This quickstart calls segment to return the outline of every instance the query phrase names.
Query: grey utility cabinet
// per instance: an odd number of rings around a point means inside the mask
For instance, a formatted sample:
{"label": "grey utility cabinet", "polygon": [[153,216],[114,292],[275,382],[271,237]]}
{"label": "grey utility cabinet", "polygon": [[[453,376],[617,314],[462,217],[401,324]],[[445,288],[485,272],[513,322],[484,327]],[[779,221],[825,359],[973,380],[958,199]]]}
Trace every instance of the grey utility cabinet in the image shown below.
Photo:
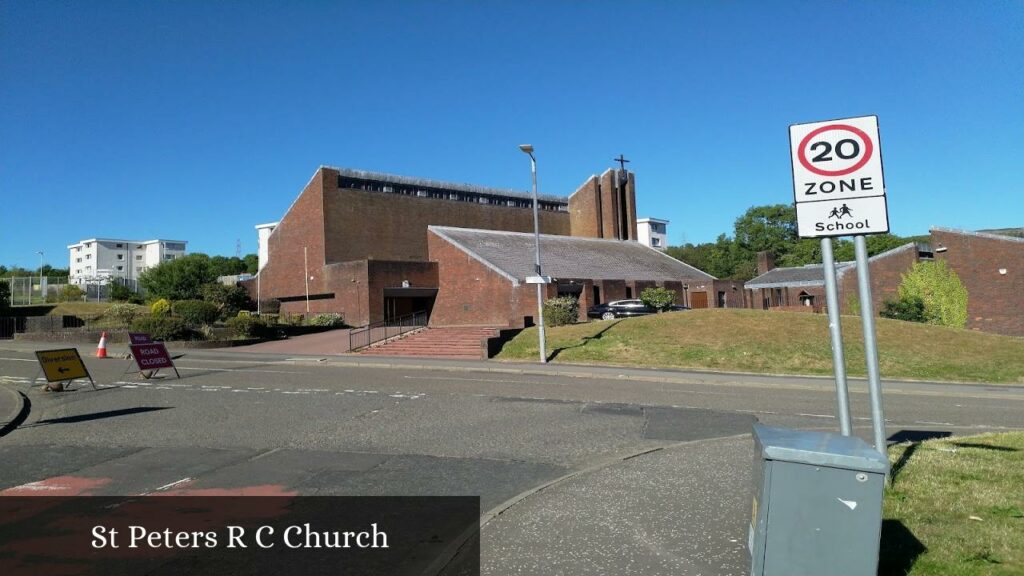
{"label": "grey utility cabinet", "polygon": [[752,516],[748,544],[751,555],[751,576],[874,576],[877,572],[883,491],[889,464],[888,459],[860,438],[830,433],[802,431],[754,424],[755,455]]}

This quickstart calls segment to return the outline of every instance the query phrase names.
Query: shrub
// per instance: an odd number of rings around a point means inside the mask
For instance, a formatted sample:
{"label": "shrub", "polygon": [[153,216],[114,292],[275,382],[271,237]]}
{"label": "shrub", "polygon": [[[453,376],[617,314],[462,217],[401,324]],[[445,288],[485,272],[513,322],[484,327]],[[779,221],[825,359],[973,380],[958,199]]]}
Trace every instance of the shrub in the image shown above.
{"label": "shrub", "polygon": [[660,287],[650,287],[643,290],[640,296],[641,301],[647,306],[655,309],[660,312],[668,309],[674,304],[676,296],[676,291]]}
{"label": "shrub", "polygon": [[146,293],[155,297],[174,300],[196,299],[200,297],[200,287],[217,279],[209,257],[204,254],[196,253],[163,262],[158,265],[148,269],[139,276],[139,284]]}
{"label": "shrub", "polygon": [[905,321],[927,323],[927,317],[923,300],[914,296],[910,296],[894,300],[888,300],[883,303],[883,307],[880,313],[881,317]]}
{"label": "shrub", "polygon": [[153,316],[162,317],[169,316],[171,311],[171,304],[168,300],[161,298],[151,304],[151,312]]}
{"label": "shrub", "polygon": [[345,324],[342,315],[337,313],[321,313],[313,316],[308,321],[309,325],[313,326],[336,327],[343,327]]}
{"label": "shrub", "polygon": [[916,297],[923,303],[927,323],[963,328],[967,320],[967,291],[954,271],[950,269],[944,260],[916,262],[903,277],[898,292],[901,299]]}
{"label": "shrub", "polygon": [[577,321],[579,314],[579,303],[577,299],[570,296],[562,296],[545,301],[543,310],[545,322],[548,326],[558,326],[572,324]]}
{"label": "shrub", "polygon": [[250,309],[252,303],[246,290],[239,286],[229,286],[218,283],[204,284],[200,289],[202,299],[217,306],[221,318],[228,318],[236,316],[239,311]]}
{"label": "shrub", "polygon": [[247,314],[242,314],[230,319],[225,323],[232,331],[233,335],[237,338],[257,338],[266,337],[271,334],[271,330],[261,318]]}
{"label": "shrub", "polygon": [[280,308],[281,302],[277,299],[267,299],[260,302],[260,309],[262,313],[267,314],[277,314],[280,312]]}
{"label": "shrub", "polygon": [[134,304],[120,303],[111,306],[104,315],[118,323],[124,325],[131,325],[140,312]]}
{"label": "shrub", "polygon": [[206,324],[211,324],[217,320],[220,315],[220,310],[216,304],[200,300],[184,300],[173,303],[173,313],[191,326],[200,326]]}
{"label": "shrub", "polygon": [[129,302],[139,304],[143,301],[141,296],[126,286],[115,282],[110,285],[110,300],[117,302]]}
{"label": "shrub", "polygon": [[80,301],[85,292],[79,287],[72,284],[68,284],[63,287],[60,292],[58,298],[59,302],[65,302]]}
{"label": "shrub", "polygon": [[0,311],[6,311],[10,307],[11,301],[11,292],[9,283],[6,281],[0,281]]}
{"label": "shrub", "polygon": [[136,332],[147,333],[155,340],[186,340],[197,339],[200,335],[188,327],[182,319],[162,316],[145,316],[135,319],[131,324],[131,331]]}

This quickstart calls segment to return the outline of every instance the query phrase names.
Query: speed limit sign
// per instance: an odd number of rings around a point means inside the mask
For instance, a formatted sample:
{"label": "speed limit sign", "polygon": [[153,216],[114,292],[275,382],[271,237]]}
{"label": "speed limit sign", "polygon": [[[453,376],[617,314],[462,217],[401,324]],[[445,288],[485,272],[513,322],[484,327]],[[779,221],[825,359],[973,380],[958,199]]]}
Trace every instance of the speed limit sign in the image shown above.
{"label": "speed limit sign", "polygon": [[889,230],[877,116],[866,116],[790,126],[791,156],[795,199],[797,206],[799,235],[806,238],[883,233]]}

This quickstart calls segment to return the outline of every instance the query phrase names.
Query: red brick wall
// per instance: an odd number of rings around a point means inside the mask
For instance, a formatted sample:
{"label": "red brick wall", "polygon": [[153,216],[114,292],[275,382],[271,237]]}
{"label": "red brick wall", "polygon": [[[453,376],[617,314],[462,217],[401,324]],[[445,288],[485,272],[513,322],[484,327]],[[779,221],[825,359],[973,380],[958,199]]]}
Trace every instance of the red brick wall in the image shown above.
{"label": "red brick wall", "polygon": [[725,292],[725,307],[730,308],[742,308],[746,306],[744,295],[743,282],[727,280],[716,280],[710,282],[711,286],[709,296],[709,307],[718,307],[718,291]]}
{"label": "red brick wall", "polygon": [[369,308],[370,317],[369,322],[375,322],[384,320],[384,288],[401,288],[403,281],[408,281],[411,287],[420,287],[433,288],[438,287],[438,267],[436,262],[405,262],[372,260],[368,262]]}
{"label": "red brick wall", "polygon": [[513,311],[517,310],[521,294],[513,290],[512,281],[496,272],[436,235],[428,232],[429,259],[437,263],[437,271],[439,280],[438,291],[430,321],[430,326],[467,325],[512,326],[517,324]]}
{"label": "red brick wall", "polygon": [[[533,209],[392,194],[388,193],[338,188],[338,171],[322,167],[324,182],[323,198],[326,227],[326,262],[337,262],[362,259],[405,261],[428,260],[427,229],[429,225],[514,231],[519,232],[533,232]],[[570,213],[541,210],[538,216],[541,233],[564,235],[570,234]],[[276,257],[271,252],[271,261]]]}
{"label": "red brick wall", "polygon": [[591,176],[569,199],[569,208],[572,236],[598,238],[602,237],[600,200],[598,192],[598,182],[596,176]]}
{"label": "red brick wall", "polygon": [[[902,281],[902,275],[907,272],[918,259],[916,245],[909,245],[889,251],[883,256],[877,256],[870,260],[869,268],[871,279],[872,304],[873,314],[877,316],[881,309],[885,300],[890,300],[898,298],[898,288]],[[840,308],[846,315],[854,312],[850,304],[858,299],[858,291],[857,268],[850,268],[838,277],[839,299]]]}
{"label": "red brick wall", "polygon": [[[1016,336],[1024,336],[1024,242],[1007,239],[996,239],[978,235],[932,230],[932,248],[945,247],[946,252],[935,252],[935,258],[945,260],[958,275],[968,292],[968,316],[967,327],[971,329]],[[1007,274],[1000,274],[999,269],[1005,269]]]}
{"label": "red brick wall", "polygon": [[[324,263],[323,208],[322,194],[323,185],[323,174],[318,170],[267,240],[271,258],[260,272],[261,297],[265,299],[305,295],[304,268],[304,246],[308,254],[308,271],[315,278],[310,283],[310,293],[323,293],[321,269]],[[281,310],[294,311],[296,303],[290,303]],[[300,306],[305,313],[305,302]]]}

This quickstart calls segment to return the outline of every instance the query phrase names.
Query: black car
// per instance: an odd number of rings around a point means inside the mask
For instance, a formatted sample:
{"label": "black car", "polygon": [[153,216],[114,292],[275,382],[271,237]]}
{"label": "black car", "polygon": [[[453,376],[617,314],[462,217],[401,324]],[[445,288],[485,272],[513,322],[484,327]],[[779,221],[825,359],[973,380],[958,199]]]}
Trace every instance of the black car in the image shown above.
{"label": "black car", "polygon": [[[588,308],[587,314],[589,318],[596,318],[607,320],[618,318],[633,317],[658,313],[656,309],[645,305],[641,300],[635,299],[628,299],[609,302]],[[668,309],[671,311],[686,310],[687,308],[677,305],[673,305]]]}

